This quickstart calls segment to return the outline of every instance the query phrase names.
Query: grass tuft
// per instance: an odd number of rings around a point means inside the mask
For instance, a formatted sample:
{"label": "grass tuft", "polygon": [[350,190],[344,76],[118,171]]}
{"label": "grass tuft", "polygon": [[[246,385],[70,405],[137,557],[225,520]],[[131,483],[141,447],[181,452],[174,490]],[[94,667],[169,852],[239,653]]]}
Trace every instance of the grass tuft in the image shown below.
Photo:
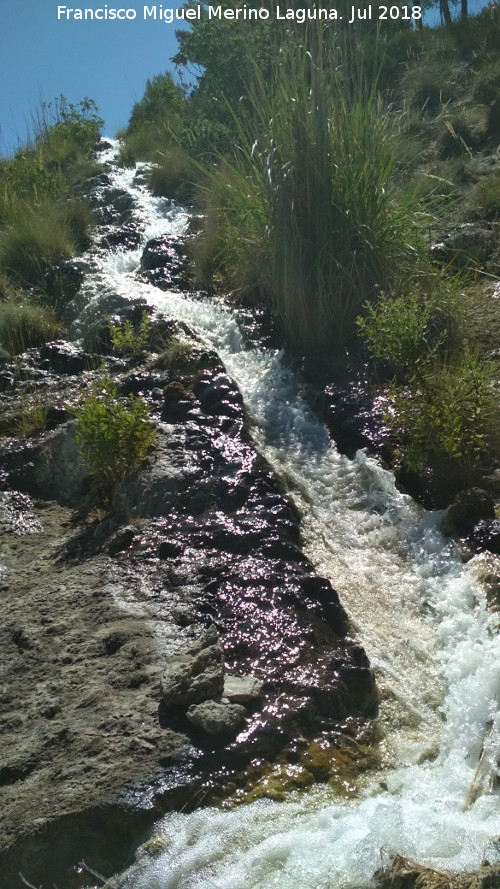
{"label": "grass tuft", "polygon": [[198,277],[220,274],[226,287],[271,303],[288,337],[307,347],[325,347],[349,339],[362,303],[414,268],[420,252],[421,210],[415,192],[402,188],[398,180],[396,160],[397,121],[385,113],[373,87],[367,91],[360,82],[346,89],[335,58],[318,44],[316,57],[304,50],[296,56],[280,59],[269,87],[257,67],[246,105],[234,112],[239,139],[233,158],[220,158],[218,167],[205,167],[207,220],[205,230],[193,254]]}

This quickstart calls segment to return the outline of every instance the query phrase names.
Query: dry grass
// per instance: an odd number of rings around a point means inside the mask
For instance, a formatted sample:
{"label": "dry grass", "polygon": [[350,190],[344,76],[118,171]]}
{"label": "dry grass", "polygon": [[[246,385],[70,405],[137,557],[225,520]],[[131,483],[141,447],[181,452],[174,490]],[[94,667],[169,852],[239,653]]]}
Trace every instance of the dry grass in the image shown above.
{"label": "dry grass", "polygon": [[443,870],[426,867],[413,859],[383,850],[383,854],[389,859],[389,863],[376,872],[376,884],[379,889],[431,889],[493,889],[500,886],[500,864],[492,865],[485,861],[476,871],[454,874]]}

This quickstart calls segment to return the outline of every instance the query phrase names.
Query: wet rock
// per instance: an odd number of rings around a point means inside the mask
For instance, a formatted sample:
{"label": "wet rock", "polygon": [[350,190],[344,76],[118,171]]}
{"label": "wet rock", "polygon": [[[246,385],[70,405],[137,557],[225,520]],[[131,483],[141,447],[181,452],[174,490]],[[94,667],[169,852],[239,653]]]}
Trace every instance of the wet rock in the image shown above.
{"label": "wet rock", "polygon": [[100,356],[92,355],[67,342],[54,342],[46,344],[40,348],[40,357],[47,360],[52,371],[59,374],[75,375],[87,370],[98,368],[100,364]]}
{"label": "wet rock", "polygon": [[242,414],[243,402],[240,392],[234,382],[226,374],[220,373],[215,375],[205,372],[193,387],[194,394],[199,398],[202,410],[207,414],[236,418],[240,418]]}
{"label": "wet rock", "polygon": [[103,138],[99,138],[95,144],[93,148],[93,152],[97,155],[112,148],[112,144],[107,140]]}
{"label": "wet rock", "polygon": [[187,711],[187,718],[190,723],[210,736],[219,737],[227,737],[236,734],[246,721],[246,711],[244,707],[235,703],[227,703],[210,700],[197,704],[192,704]]}
{"label": "wet rock", "polygon": [[141,259],[141,268],[153,285],[166,290],[174,286],[190,289],[186,277],[186,261],[184,255],[184,241],[173,235],[160,235],[150,240],[145,247]]}
{"label": "wet rock", "polygon": [[465,537],[471,533],[476,523],[481,519],[495,519],[495,505],[492,497],[486,490],[476,487],[459,492],[454,501],[448,508],[441,522],[441,532],[448,536]]}
{"label": "wet rock", "polygon": [[0,455],[4,469],[8,473],[9,486],[42,498],[64,504],[82,504],[82,485],[88,477],[88,472],[78,452],[75,439],[75,422],[69,422],[50,432],[42,439],[29,439],[18,441],[8,441],[0,449]]}
{"label": "wet rock", "polygon": [[7,371],[0,374],[0,392],[5,392],[13,389],[15,385],[16,381],[15,375],[11,372]]}
{"label": "wet rock", "polygon": [[164,235],[160,235],[148,241],[144,249],[141,259],[141,268],[145,271],[150,271],[160,268],[164,268],[176,262],[183,253],[184,249],[182,242],[172,236]]}
{"label": "wet rock", "polygon": [[184,385],[177,381],[172,381],[163,388],[163,397],[164,403],[162,413],[162,419],[168,422],[179,422],[186,419],[193,405],[193,398],[190,392],[186,389]]}
{"label": "wet rock", "polygon": [[500,554],[500,521],[496,519],[490,520],[484,519],[475,524],[470,535],[469,539],[475,549],[480,552],[485,550],[496,554]]}
{"label": "wet rock", "polygon": [[131,525],[129,525],[121,528],[114,533],[110,539],[108,545],[108,553],[112,556],[116,555],[124,550],[129,548],[138,534],[137,528]]}
{"label": "wet rock", "polygon": [[50,430],[54,429],[71,419],[72,415],[67,409],[64,404],[55,404],[48,407],[45,422],[45,429]]}
{"label": "wet rock", "polygon": [[158,551],[158,555],[160,559],[166,559],[173,558],[177,556],[182,552],[182,548],[180,544],[169,541],[162,541],[159,546]]}
{"label": "wet rock", "polygon": [[110,247],[114,248],[119,247],[129,250],[135,249],[140,244],[144,227],[144,223],[137,221],[130,221],[119,228],[113,228],[101,237],[100,243],[102,247]]}
{"label": "wet rock", "polygon": [[263,683],[251,675],[241,677],[226,673],[224,679],[223,697],[228,699],[231,703],[245,703],[256,700],[262,695]]}
{"label": "wet rock", "polygon": [[140,470],[125,481],[125,499],[131,512],[135,515],[142,517],[153,516],[165,516],[169,514],[179,495],[186,490],[190,481],[189,468],[182,453],[176,448],[176,439],[174,434],[164,435],[162,424],[158,424],[159,438],[150,459],[147,464],[142,464]]}
{"label": "wet rock", "polygon": [[95,202],[94,216],[98,226],[106,227],[112,225],[121,224],[129,222],[133,216],[134,208],[133,200],[129,194],[125,192],[122,193],[118,190],[110,189],[110,194],[104,192],[104,198]]}
{"label": "wet rock", "polygon": [[176,706],[186,707],[206,700],[210,698],[216,698],[222,695],[224,684],[223,650],[215,627],[210,627],[199,641],[193,644],[173,657],[166,669],[161,679],[161,690],[163,701],[167,707]]}

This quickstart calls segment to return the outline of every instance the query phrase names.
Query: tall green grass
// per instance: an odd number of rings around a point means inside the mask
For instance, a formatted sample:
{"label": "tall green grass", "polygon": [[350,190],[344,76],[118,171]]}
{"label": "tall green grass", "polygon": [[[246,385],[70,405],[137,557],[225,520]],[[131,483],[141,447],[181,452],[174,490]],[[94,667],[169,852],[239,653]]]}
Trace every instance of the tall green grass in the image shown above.
{"label": "tall green grass", "polygon": [[[376,95],[376,82],[367,86],[348,66],[348,60],[323,47],[320,38],[309,41],[312,48],[278,58],[271,84],[265,83],[257,67],[248,95],[233,112],[238,133],[238,144],[232,158],[220,158],[217,168],[206,168],[207,226],[193,257],[201,276],[209,271],[222,276],[225,285],[247,294],[252,293],[271,302],[288,336],[308,347],[329,346],[349,337],[362,304],[383,289],[389,289],[404,276],[411,275],[418,261],[422,217],[415,194],[403,187],[396,170],[396,133],[394,120],[386,114]],[[215,256],[215,266],[210,271],[207,256]]]}
{"label": "tall green grass", "polygon": [[92,100],[85,99],[77,105],[70,104],[62,96],[53,103],[44,103],[34,123],[34,134],[30,142],[18,150],[14,157],[0,160],[0,274],[11,280],[16,287],[33,288],[43,294],[47,269],[87,246],[92,217],[89,205],[73,197],[73,187],[97,169],[90,154],[98,136],[102,121],[97,115],[97,109]]}
{"label": "tall green grass", "polygon": [[39,305],[32,299],[24,298],[20,295],[18,299],[13,298],[0,302],[0,351],[9,356],[20,354],[29,348],[57,338],[61,330],[61,326],[52,310],[48,307]]}

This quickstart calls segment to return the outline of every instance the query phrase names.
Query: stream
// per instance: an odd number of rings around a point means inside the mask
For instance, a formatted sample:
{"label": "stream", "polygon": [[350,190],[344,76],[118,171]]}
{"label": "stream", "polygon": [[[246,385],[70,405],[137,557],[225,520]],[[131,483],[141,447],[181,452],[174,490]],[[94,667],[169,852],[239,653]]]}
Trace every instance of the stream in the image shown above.
{"label": "stream", "polygon": [[[428,513],[396,489],[393,476],[362,451],[352,460],[339,454],[326,429],[311,411],[281,352],[248,346],[228,305],[177,291],[163,291],[135,278],[145,242],[161,233],[183,234],[189,221],[188,213],[167,200],[152,197],[133,170],[112,167],[113,186],[131,192],[136,210],[145,225],[141,244],[131,250],[109,249],[97,254],[98,270],[84,284],[78,298],[83,308],[73,326],[73,338],[80,336],[93,318],[114,308],[106,302],[113,293],[134,302],[139,297],[193,328],[210,349],[215,349],[242,393],[255,446],[270,464],[300,511],[305,552],[316,568],[336,588],[375,670],[380,697],[380,724],[383,731],[381,770],[366,776],[355,798],[339,800],[327,784],[290,794],[287,802],[260,801],[228,810],[201,808],[191,814],[171,813],[157,827],[156,855],[143,854],[119,882],[128,889],[300,889],[368,886],[388,849],[435,867],[457,871],[477,868],[485,856],[495,861],[495,839],[500,835],[500,808],[495,782],[500,740],[499,688],[500,670],[500,641],[480,583],[481,557],[463,564],[455,547],[439,533],[440,513]],[[116,145],[102,159],[111,162]]]}

